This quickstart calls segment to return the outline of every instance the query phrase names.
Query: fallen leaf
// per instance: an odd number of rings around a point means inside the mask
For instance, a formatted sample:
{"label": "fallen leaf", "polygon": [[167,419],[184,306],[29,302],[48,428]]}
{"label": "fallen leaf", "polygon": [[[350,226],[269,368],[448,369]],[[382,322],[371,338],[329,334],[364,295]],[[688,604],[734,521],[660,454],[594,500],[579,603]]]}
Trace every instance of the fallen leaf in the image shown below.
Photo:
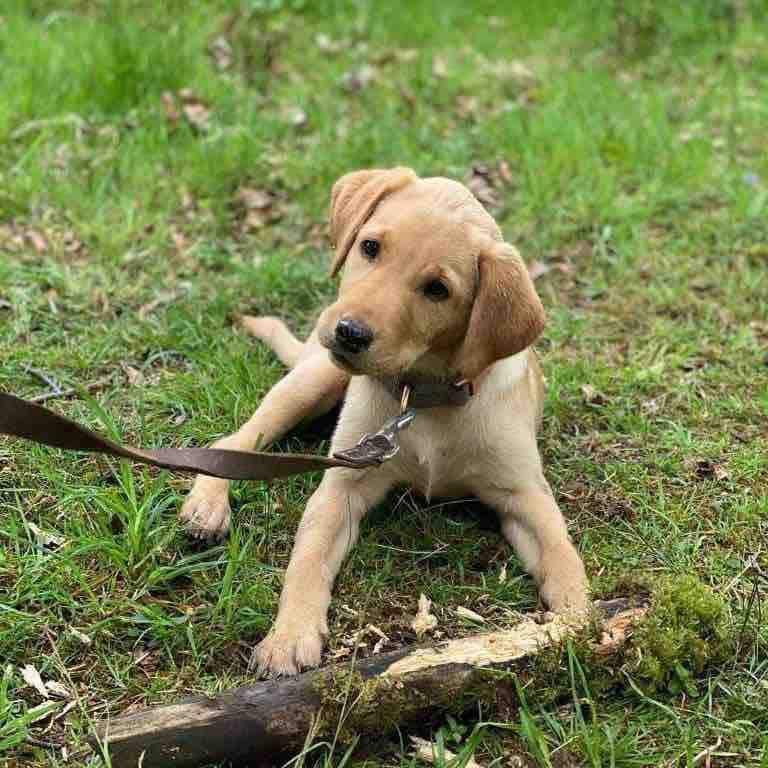
{"label": "fallen leaf", "polygon": [[186,88],[177,92],[182,103],[182,111],[186,119],[193,127],[201,132],[207,131],[210,126],[210,120],[211,110],[191,89]]}
{"label": "fallen leaf", "polygon": [[377,71],[371,65],[365,65],[358,70],[344,74],[341,81],[344,88],[352,92],[357,92],[369,86],[377,77]]}
{"label": "fallen leaf", "polygon": [[28,229],[25,234],[26,239],[28,240],[38,254],[44,253],[48,248],[47,242],[43,235],[38,231],[34,229]]}
{"label": "fallen leaf", "polygon": [[24,680],[29,686],[33,688],[43,697],[47,699],[49,698],[48,692],[36,667],[28,664],[19,669]]}
{"label": "fallen leaf", "polygon": [[722,465],[705,459],[696,461],[694,467],[694,473],[697,478],[702,480],[709,479],[714,479],[718,481],[722,481],[729,478],[729,473]]}
{"label": "fallen leaf", "polygon": [[243,186],[237,192],[236,199],[245,210],[245,214],[241,221],[241,231],[257,230],[280,218],[281,214],[275,205],[276,197],[267,190]]}
{"label": "fallen leaf", "polygon": [[180,117],[175,98],[171,92],[166,91],[161,94],[161,105],[162,105],[166,120],[172,127],[176,125]]}
{"label": "fallen leaf", "polygon": [[502,159],[498,165],[498,172],[501,179],[505,184],[510,185],[512,184],[513,179],[511,171],[507,161]]}
{"label": "fallen leaf", "polygon": [[301,128],[307,125],[308,119],[307,113],[299,107],[295,106],[287,106],[282,110],[282,114],[285,121],[294,127]]}
{"label": "fallen leaf", "polygon": [[485,624],[487,621],[484,617],[473,611],[463,606],[459,606],[456,610],[456,615],[462,618],[472,621],[472,622]]}
{"label": "fallen leaf", "polygon": [[69,627],[68,630],[69,633],[84,645],[89,646],[91,645],[92,641],[89,636],[73,627]]}
{"label": "fallen leaf", "polygon": [[231,45],[225,36],[221,35],[211,41],[208,47],[208,52],[213,60],[216,67],[220,72],[230,68],[233,60],[233,54]]}
{"label": "fallen leaf", "polygon": [[72,254],[76,254],[82,251],[84,247],[83,242],[71,230],[64,233],[62,240],[62,244],[65,252]]}
{"label": "fallen leaf", "polygon": [[490,169],[485,164],[475,164],[472,168],[470,175],[467,181],[467,186],[474,195],[483,206],[490,210],[497,208],[499,204],[498,197],[494,189],[494,181]]}
{"label": "fallen leaf", "polygon": [[42,547],[47,547],[56,548],[62,545],[65,541],[64,537],[41,530],[38,526],[33,523],[29,522],[28,526],[35,538],[38,545]]}
{"label": "fallen leaf", "polygon": [[600,406],[607,404],[609,402],[607,397],[591,385],[585,384],[580,388],[583,397],[586,404]]}
{"label": "fallen leaf", "polygon": [[269,191],[262,189],[257,189],[245,186],[239,188],[236,195],[238,200],[249,210],[256,209],[263,209],[268,208],[274,203],[274,197]]}
{"label": "fallen leaf", "polygon": [[432,63],[432,74],[437,78],[445,78],[448,73],[447,63],[444,57],[438,55],[434,55]]}
{"label": "fallen leaf", "polygon": [[75,697],[67,687],[60,683],[55,681],[47,681],[45,684],[45,688],[50,695],[56,698],[67,699],[71,699]]}
{"label": "fallen leaf", "polygon": [[430,600],[422,593],[418,602],[418,610],[411,624],[411,627],[419,638],[426,633],[435,629],[438,623],[437,618],[429,612],[432,604]]}
{"label": "fallen leaf", "polygon": [[[447,764],[455,760],[458,765],[458,759],[457,755],[443,746],[441,752],[432,742],[416,736],[409,736],[410,740],[414,747],[414,757],[424,762],[431,764],[435,764],[439,761],[440,765]],[[475,761],[472,755],[465,762],[462,758],[462,764],[467,768],[483,768],[483,766]]]}
{"label": "fallen leaf", "polygon": [[347,41],[334,40],[324,33],[316,34],[315,42],[319,50],[325,53],[335,54],[338,53],[348,46]]}
{"label": "fallen leaf", "polygon": [[145,381],[145,376],[140,370],[128,364],[124,363],[123,362],[122,367],[128,381],[131,386],[142,386]]}
{"label": "fallen leaf", "polygon": [[534,261],[529,265],[528,270],[530,278],[534,281],[551,271],[552,267],[540,261]]}

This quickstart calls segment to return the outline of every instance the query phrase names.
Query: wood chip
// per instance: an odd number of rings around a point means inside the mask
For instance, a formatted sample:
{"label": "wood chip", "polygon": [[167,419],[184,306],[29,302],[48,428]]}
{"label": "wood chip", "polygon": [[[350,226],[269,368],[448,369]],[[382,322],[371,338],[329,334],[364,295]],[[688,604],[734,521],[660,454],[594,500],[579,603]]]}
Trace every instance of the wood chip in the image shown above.
{"label": "wood chip", "polygon": [[46,681],[45,686],[48,693],[53,697],[67,700],[75,698],[74,697],[73,693],[64,685],[56,681]]}
{"label": "wood chip", "polygon": [[463,606],[459,606],[456,610],[456,615],[467,620],[477,623],[485,624],[487,621],[484,617],[473,611]]}
{"label": "wood chip", "polygon": [[90,646],[92,642],[92,640],[89,636],[84,633],[73,627],[68,627],[68,633],[70,634],[83,644],[83,645]]}
{"label": "wood chip", "polygon": [[432,603],[422,592],[418,602],[418,610],[411,624],[411,627],[419,638],[436,628],[438,624],[438,620],[430,611]]}
{"label": "wood chip", "polygon": [[[435,764],[439,761],[440,765],[445,765],[457,758],[456,754],[444,747],[441,753],[435,744],[427,740],[411,735],[410,740],[414,747],[414,757],[424,762],[431,764]],[[470,757],[464,764],[465,768],[483,768],[483,766],[475,761],[474,757]]]}
{"label": "wood chip", "polygon": [[49,698],[49,694],[39,672],[35,666],[29,664],[20,668],[20,672],[24,680],[28,685],[36,690],[43,698],[47,699]]}
{"label": "wood chip", "polygon": [[29,529],[32,533],[38,545],[45,548],[56,548],[62,545],[65,541],[64,537],[41,530],[38,526],[31,522],[27,523]]}

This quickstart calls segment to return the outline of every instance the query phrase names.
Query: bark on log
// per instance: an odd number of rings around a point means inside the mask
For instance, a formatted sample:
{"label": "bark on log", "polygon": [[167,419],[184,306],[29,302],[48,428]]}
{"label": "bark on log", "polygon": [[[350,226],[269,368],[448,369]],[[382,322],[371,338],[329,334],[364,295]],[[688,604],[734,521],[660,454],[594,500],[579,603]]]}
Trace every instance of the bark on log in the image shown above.
{"label": "bark on log", "polygon": [[[331,729],[342,711],[343,692],[352,690],[345,708],[354,727],[372,736],[444,709],[453,708],[464,696],[468,703],[482,692],[483,685],[492,692],[494,684],[487,671],[520,669],[529,657],[560,643],[580,627],[557,618],[543,625],[527,618],[513,629],[447,641],[437,645],[419,645],[357,661],[353,669],[349,663],[338,664],[291,678],[259,682],[211,697],[186,698],[175,704],[151,708],[100,723],[97,729],[99,740],[108,745],[113,768],[154,768],[198,766],[219,762],[257,765],[289,750],[299,751],[317,717],[331,709]],[[614,649],[623,642],[627,630],[647,610],[620,599],[594,603],[603,618],[603,644]]]}

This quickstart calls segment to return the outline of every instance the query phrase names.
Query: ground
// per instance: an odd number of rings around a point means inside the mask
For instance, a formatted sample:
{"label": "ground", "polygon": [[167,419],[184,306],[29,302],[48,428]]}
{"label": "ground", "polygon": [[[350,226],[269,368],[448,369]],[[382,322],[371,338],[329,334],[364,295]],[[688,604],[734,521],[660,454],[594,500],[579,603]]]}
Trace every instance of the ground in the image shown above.
{"label": "ground", "polygon": [[[335,287],[327,275],[326,211],[330,184],[346,170],[396,164],[468,181],[533,268],[550,320],[538,347],[548,382],[542,445],[549,476],[599,596],[615,593],[620,583],[694,577],[721,600],[734,643],[725,663],[695,666],[694,677],[649,689],[631,678],[603,696],[588,681],[560,701],[537,701],[535,679],[507,721],[478,726],[475,758],[484,764],[625,766],[768,765],[767,632],[760,622],[768,564],[768,355],[768,7],[763,0],[463,2],[374,3],[368,0],[216,0],[206,3],[87,0],[5,0],[0,18],[0,388],[28,398],[51,390],[41,373],[65,387],[95,385],[90,395],[53,399],[48,405],[110,434],[145,446],[206,444],[240,424],[283,371],[271,354],[232,327],[238,312],[278,313],[303,333]],[[318,476],[234,487],[235,527],[227,543],[202,550],[188,540],[174,518],[189,481],[182,477],[0,438],[0,764],[45,766],[83,764],[93,723],[107,715],[246,682],[249,651],[271,624],[295,526]],[[429,507],[405,493],[371,514],[337,584],[331,619],[330,657],[349,654],[353,633],[372,624],[387,637],[383,650],[415,641],[410,625],[421,592],[429,596],[443,637],[474,629],[455,609],[465,605],[495,628],[536,607],[536,592],[486,511],[464,503]],[[395,734],[351,752],[350,765],[410,766],[407,733]],[[498,714],[476,708],[463,715],[423,724],[417,735],[439,737],[456,752],[475,727]],[[60,687],[49,703],[21,677],[26,664]],[[345,748],[319,744],[303,761],[341,766]],[[287,439],[284,448],[324,450],[328,432]],[[367,654],[381,638],[373,629],[360,639]]]}

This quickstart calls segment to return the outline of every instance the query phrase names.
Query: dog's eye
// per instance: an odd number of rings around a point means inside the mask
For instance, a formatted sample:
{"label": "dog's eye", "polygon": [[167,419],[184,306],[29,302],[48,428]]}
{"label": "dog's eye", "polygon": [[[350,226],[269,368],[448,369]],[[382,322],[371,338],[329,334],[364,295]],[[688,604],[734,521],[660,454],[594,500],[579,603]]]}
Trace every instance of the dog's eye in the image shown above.
{"label": "dog's eye", "polygon": [[443,301],[449,297],[449,291],[445,283],[439,280],[432,280],[425,284],[422,290],[425,296],[435,301]]}
{"label": "dog's eye", "polygon": [[366,239],[361,242],[360,247],[362,253],[365,258],[372,261],[376,258],[379,252],[380,246],[378,241],[370,239]]}

